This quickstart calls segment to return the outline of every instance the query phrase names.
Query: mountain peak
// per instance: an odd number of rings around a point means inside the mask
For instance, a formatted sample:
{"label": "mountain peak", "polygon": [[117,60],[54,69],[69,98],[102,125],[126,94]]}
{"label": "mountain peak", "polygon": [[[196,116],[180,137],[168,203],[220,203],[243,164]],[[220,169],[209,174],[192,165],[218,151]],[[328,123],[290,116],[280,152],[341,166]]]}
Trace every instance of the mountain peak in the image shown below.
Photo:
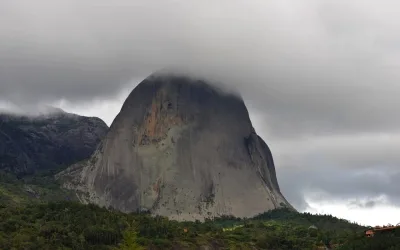
{"label": "mountain peak", "polygon": [[247,109],[242,99],[236,95],[224,92],[202,80],[176,75],[152,75],[139,84],[128,97],[101,145],[88,162],[75,165],[58,175],[64,179],[64,186],[78,191],[82,200],[128,212],[143,210],[181,220],[192,220],[215,216],[232,215],[239,217],[250,217],[274,208],[291,207],[280,192],[271,153],[267,145],[255,132],[252,126]]}

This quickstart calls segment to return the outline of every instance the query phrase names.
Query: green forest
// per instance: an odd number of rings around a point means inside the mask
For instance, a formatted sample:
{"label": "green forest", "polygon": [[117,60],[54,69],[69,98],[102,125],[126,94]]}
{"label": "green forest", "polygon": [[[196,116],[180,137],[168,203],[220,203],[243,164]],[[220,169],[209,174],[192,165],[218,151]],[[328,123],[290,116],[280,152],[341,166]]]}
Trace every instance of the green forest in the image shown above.
{"label": "green forest", "polygon": [[270,211],[252,218],[242,219],[231,217],[214,218],[203,222],[177,222],[164,217],[154,216],[146,213],[136,214],[127,214],[93,205],[83,205],[74,200],[74,195],[63,190],[52,179],[45,176],[33,177],[18,180],[2,173],[0,185],[0,249],[94,249],[98,250],[107,249],[275,249],[323,249],[327,247],[333,249],[354,249],[358,250],[369,249],[375,250],[384,249],[400,249],[400,231],[395,231],[370,238],[365,237],[365,227],[328,215],[314,215],[307,213],[300,213],[287,209],[282,209]]}

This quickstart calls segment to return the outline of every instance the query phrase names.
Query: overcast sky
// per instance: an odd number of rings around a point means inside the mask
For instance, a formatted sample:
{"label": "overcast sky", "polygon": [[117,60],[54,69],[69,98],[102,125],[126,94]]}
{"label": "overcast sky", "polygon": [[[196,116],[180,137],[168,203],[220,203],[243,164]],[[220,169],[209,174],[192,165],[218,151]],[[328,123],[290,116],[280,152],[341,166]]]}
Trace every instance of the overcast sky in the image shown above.
{"label": "overcast sky", "polygon": [[396,1],[369,1],[277,0],[241,1],[231,0],[209,1],[165,0],[161,1],[107,0],[38,0],[34,1],[0,0],[0,108],[11,110],[31,110],[39,104],[54,104],[71,112],[100,117],[110,124],[121,107],[123,101],[135,85],[152,72],[162,69],[176,69],[226,84],[241,93],[250,111],[255,128],[269,145],[275,158],[279,182],[284,194],[295,207],[302,211],[323,212],[366,224],[400,223],[400,109],[400,3]]}

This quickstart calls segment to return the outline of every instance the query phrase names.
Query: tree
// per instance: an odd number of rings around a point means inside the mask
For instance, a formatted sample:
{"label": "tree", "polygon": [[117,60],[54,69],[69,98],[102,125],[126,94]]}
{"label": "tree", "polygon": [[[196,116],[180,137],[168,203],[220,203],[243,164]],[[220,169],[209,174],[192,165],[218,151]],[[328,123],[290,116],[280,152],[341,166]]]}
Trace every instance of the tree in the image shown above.
{"label": "tree", "polygon": [[123,232],[123,241],[117,249],[126,250],[144,250],[145,248],[139,245],[137,242],[138,237],[137,236],[138,234],[135,226],[131,225],[130,226],[130,227]]}

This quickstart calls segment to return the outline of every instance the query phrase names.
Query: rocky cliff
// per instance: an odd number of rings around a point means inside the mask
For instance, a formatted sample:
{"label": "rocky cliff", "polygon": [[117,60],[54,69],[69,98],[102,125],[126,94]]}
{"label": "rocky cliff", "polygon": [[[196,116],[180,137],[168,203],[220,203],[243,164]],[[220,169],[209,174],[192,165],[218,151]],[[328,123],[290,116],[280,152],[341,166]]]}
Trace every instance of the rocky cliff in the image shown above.
{"label": "rocky cliff", "polygon": [[271,153],[267,145],[256,133],[249,118],[248,112],[242,99],[236,96],[224,93],[202,81],[195,81],[185,77],[166,75],[152,75],[139,84],[128,97],[105,138],[98,149],[87,162],[76,164],[56,176],[64,181],[64,187],[76,190],[81,201],[94,203],[126,212],[145,210],[179,220],[192,220],[221,215],[233,215],[239,217],[250,217],[268,210],[285,206],[291,207],[280,192]]}
{"label": "rocky cliff", "polygon": [[44,170],[55,170],[72,164],[90,157],[103,137],[107,134],[108,128],[106,124],[99,118],[85,117],[67,113],[58,109],[54,109],[53,112],[36,116],[26,116],[6,114],[0,114],[0,170],[7,171],[19,175],[29,174]]}

